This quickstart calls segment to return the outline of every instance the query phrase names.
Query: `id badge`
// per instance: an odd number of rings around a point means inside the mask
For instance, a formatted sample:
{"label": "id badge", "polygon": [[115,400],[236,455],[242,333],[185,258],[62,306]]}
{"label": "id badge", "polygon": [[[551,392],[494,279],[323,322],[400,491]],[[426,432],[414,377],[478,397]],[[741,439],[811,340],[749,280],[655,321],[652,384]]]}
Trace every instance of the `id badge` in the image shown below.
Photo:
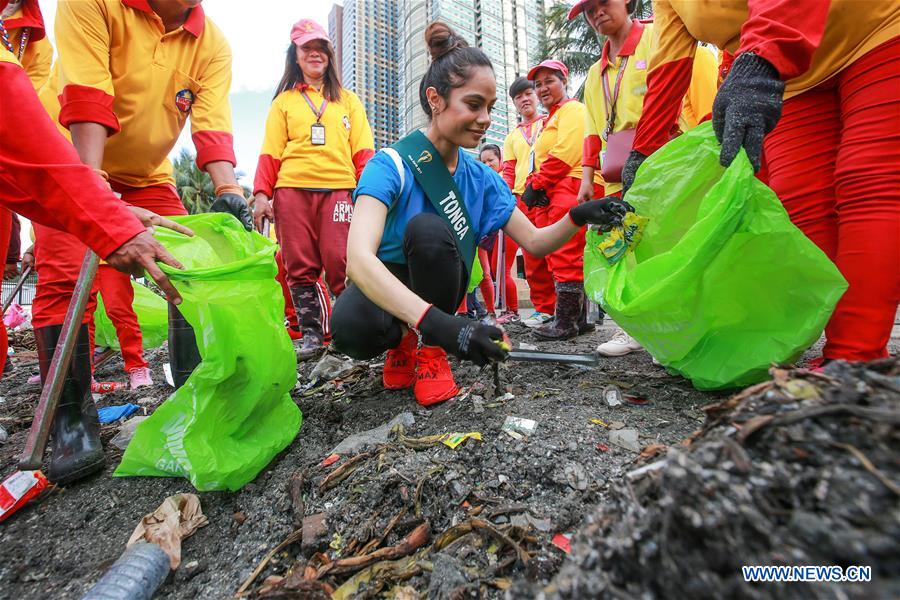
{"label": "id badge", "polygon": [[325,127],[320,123],[314,123],[311,127],[311,144],[315,146],[325,145],[326,141],[325,131]]}
{"label": "id badge", "polygon": [[535,153],[533,148],[529,154],[529,174],[533,173],[535,171],[536,165]]}

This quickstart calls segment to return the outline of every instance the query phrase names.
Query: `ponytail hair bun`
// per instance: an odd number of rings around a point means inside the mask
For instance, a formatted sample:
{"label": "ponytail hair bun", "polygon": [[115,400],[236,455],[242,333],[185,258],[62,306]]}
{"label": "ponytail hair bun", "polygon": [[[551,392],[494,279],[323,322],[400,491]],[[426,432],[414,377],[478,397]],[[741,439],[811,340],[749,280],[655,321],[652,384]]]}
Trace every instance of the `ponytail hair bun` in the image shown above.
{"label": "ponytail hair bun", "polygon": [[424,38],[433,62],[457,49],[469,47],[469,45],[465,39],[455,33],[451,27],[445,23],[440,21],[435,21],[428,25],[424,33]]}
{"label": "ponytail hair bun", "polygon": [[424,33],[424,38],[432,60],[419,85],[419,100],[423,111],[430,121],[432,117],[432,111],[427,98],[426,90],[433,87],[441,97],[447,100],[452,89],[461,87],[468,78],[472,69],[478,67],[493,68],[489,58],[478,48],[469,46],[466,40],[454,32],[450,26],[440,20],[429,24]]}

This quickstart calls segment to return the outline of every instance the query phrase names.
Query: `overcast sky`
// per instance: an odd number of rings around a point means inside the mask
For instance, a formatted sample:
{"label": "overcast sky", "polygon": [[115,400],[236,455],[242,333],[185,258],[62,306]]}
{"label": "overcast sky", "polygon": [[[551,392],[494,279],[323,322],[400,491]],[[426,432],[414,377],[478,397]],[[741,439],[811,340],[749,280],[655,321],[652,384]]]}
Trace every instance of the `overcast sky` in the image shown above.
{"label": "overcast sky", "polygon": [[[292,24],[302,18],[313,18],[327,30],[327,19],[334,2],[330,0],[254,0],[250,2],[237,2],[233,0],[205,0],[202,5],[206,13],[226,35],[232,48],[233,58],[233,79],[231,95],[236,154],[238,158],[238,169],[247,174],[243,181],[249,185],[255,170],[257,156],[262,143],[265,118],[274,88],[281,76],[284,52],[290,41],[289,34]],[[53,0],[39,0],[51,38],[57,1]],[[193,149],[187,126],[174,153],[184,146]]]}

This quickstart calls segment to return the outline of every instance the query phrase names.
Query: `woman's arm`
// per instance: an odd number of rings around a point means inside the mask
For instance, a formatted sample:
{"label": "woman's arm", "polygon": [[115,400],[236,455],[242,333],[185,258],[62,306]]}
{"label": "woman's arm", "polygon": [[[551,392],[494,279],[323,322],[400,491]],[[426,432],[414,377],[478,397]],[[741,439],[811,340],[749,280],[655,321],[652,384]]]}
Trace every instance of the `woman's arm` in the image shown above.
{"label": "woman's arm", "polygon": [[384,230],[388,208],[384,203],[370,196],[360,195],[356,201],[347,244],[347,275],[361,290],[365,296],[381,308],[406,323],[415,325],[420,319],[430,305],[413,292],[391,273],[376,255]]}
{"label": "woman's arm", "polygon": [[578,229],[587,224],[598,225],[602,231],[608,231],[613,227],[621,224],[625,213],[635,209],[615,195],[601,199],[588,201],[572,207],[565,216],[555,223],[546,227],[536,228],[519,209],[515,208],[510,218],[503,228],[520,246],[533,255],[544,256],[558,249],[575,234]]}
{"label": "woman's arm", "polygon": [[551,225],[541,228],[535,227],[519,209],[515,208],[510,218],[502,229],[509,235],[526,251],[536,256],[544,256],[558,249],[576,233],[579,228],[568,215]]}

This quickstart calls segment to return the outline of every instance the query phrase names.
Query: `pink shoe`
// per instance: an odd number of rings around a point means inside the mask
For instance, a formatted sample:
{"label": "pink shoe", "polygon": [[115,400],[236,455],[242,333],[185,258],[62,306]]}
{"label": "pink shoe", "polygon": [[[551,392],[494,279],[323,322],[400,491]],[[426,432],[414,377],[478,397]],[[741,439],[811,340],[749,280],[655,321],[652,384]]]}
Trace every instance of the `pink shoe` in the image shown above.
{"label": "pink shoe", "polygon": [[511,323],[520,321],[520,318],[517,312],[507,310],[502,312],[500,316],[496,319],[496,323],[503,325]]}
{"label": "pink shoe", "polygon": [[130,389],[133,390],[143,387],[148,387],[154,385],[151,377],[149,368],[145,367],[143,368],[136,368],[129,371],[130,385]]}

